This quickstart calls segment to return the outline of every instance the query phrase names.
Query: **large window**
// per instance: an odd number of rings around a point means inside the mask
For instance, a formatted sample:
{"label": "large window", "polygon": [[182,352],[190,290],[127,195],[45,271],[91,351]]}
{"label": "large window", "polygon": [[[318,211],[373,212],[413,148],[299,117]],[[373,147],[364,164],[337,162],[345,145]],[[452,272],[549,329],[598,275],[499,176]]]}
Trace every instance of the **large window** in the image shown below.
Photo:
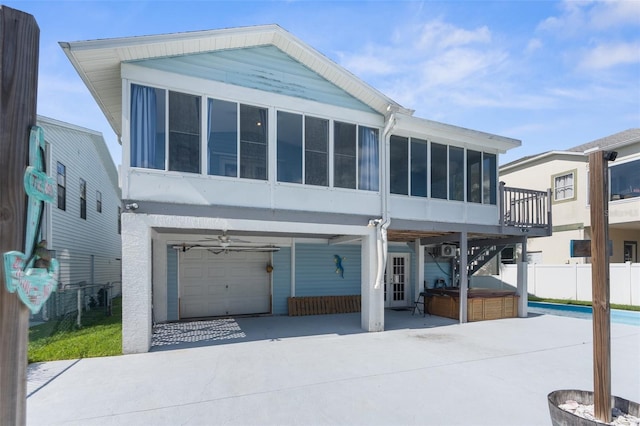
{"label": "large window", "polygon": [[610,194],[611,200],[627,199],[628,198],[640,197],[640,160],[637,160],[629,162],[610,166],[610,183],[611,187]]}
{"label": "large window", "polygon": [[334,126],[334,186],[337,187],[377,191],[379,187],[379,138],[377,129],[335,121]]}
{"label": "large window", "polygon": [[62,210],[66,210],[66,166],[58,161],[57,164],[57,204],[58,208]]}
{"label": "large window", "polygon": [[409,157],[408,138],[392,135],[390,138],[390,192],[394,194],[399,194],[408,195],[408,159]]}
{"label": "large window", "polygon": [[212,175],[237,177],[238,121],[238,106],[236,103],[212,99],[208,99],[208,118],[207,122],[208,132],[207,146],[208,152],[208,174]]}
{"label": "large window", "polygon": [[283,182],[302,183],[321,186],[328,186],[328,135],[329,121],[324,119],[286,112],[278,111],[277,116],[277,180]]}
{"label": "large window", "polygon": [[447,199],[447,146],[442,144],[432,143],[431,146],[431,198]]}
{"label": "large window", "polygon": [[570,200],[575,199],[575,192],[574,188],[575,172],[571,170],[571,172],[561,174],[553,176],[553,192],[554,196],[553,200],[556,201]]}
{"label": "large window", "polygon": [[268,132],[267,109],[246,105],[240,105],[240,177],[251,179],[266,180],[268,175],[267,160],[267,138]]}
{"label": "large window", "polygon": [[464,149],[459,147],[449,146],[449,170],[448,174],[449,178],[449,200],[464,201],[464,178],[465,174],[464,169]]}
{"label": "large window", "polygon": [[86,182],[84,179],[80,178],[79,192],[80,194],[80,216],[81,218],[86,220]]}

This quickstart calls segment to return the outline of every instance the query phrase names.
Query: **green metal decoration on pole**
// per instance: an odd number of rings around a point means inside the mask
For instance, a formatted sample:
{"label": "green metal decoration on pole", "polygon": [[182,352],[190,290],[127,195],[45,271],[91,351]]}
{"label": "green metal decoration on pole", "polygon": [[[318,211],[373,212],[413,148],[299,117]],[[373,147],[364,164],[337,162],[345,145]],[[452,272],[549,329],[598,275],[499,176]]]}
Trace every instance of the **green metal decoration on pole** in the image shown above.
{"label": "green metal decoration on pole", "polygon": [[51,294],[56,290],[59,268],[58,260],[51,258],[47,250],[45,241],[38,242],[40,233],[44,202],[53,202],[56,198],[56,181],[46,175],[44,168],[44,133],[40,127],[35,126],[31,128],[29,143],[29,163],[24,176],[24,188],[28,198],[26,235],[25,254],[18,251],[11,251],[4,254],[5,285],[9,293],[17,292],[18,297],[30,310],[34,314],[38,313]]}

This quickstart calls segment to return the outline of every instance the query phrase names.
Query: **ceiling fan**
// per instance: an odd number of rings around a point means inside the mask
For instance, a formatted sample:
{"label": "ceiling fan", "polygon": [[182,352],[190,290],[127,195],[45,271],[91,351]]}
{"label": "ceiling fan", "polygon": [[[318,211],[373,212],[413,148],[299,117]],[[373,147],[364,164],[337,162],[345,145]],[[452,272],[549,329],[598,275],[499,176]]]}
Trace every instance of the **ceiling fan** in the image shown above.
{"label": "ceiling fan", "polygon": [[249,243],[249,241],[242,240],[237,238],[233,238],[228,235],[226,230],[223,230],[222,234],[215,237],[205,237],[205,239],[199,241],[211,241],[211,240],[215,241],[217,240],[220,246],[224,248],[228,248],[232,243],[240,242],[238,243]]}

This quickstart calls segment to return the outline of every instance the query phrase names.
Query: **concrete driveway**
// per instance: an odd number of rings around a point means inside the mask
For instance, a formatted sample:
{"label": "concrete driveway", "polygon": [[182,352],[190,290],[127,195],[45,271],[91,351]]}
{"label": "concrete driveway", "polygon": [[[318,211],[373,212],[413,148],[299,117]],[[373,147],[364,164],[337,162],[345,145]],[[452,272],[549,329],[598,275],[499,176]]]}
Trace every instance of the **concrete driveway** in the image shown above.
{"label": "concrete driveway", "polygon": [[[240,318],[215,339],[186,341],[155,346],[153,351],[143,354],[32,364],[29,368],[29,389],[27,421],[28,425],[326,425],[550,425],[546,395],[556,389],[592,389],[592,324],[589,320],[545,315],[463,324],[439,317],[412,316],[410,311],[386,311],[386,332],[366,333],[359,329],[359,314],[295,317]],[[612,323],[612,392],[619,397],[640,401],[640,327]]]}

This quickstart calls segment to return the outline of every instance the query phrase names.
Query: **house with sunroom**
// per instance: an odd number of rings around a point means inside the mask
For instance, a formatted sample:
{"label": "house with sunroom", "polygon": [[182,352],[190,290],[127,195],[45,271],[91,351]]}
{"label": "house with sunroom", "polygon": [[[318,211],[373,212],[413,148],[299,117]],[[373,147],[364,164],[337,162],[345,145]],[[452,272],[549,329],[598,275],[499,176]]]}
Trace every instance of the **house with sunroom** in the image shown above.
{"label": "house with sunroom", "polygon": [[640,128],[632,128],[564,150],[549,151],[515,160],[500,167],[500,179],[511,185],[519,185],[531,182],[533,188],[541,189],[545,185],[552,187],[553,235],[545,238],[538,238],[529,245],[529,255],[535,263],[547,264],[590,263],[590,257],[571,257],[570,246],[571,240],[591,239],[591,226],[589,196],[588,156],[584,153],[594,149],[617,152],[617,158],[608,164],[609,171],[608,230],[613,249],[610,259],[611,263],[638,262],[638,246],[640,242]]}
{"label": "house with sunroom", "polygon": [[[123,162],[120,172],[123,203],[122,225],[123,349],[125,353],[149,351],[154,323],[207,317],[249,314],[287,315],[290,301],[298,297],[358,296],[363,330],[384,331],[384,308],[411,306],[423,291],[435,286],[459,289],[459,321],[467,321],[468,275],[507,244],[520,244],[526,251],[526,239],[550,232],[546,193],[499,186],[497,174],[498,155],[520,144],[519,140],[423,119],[367,84],[275,24],[217,30],[60,43],[122,142]],[[526,297],[519,298],[516,315],[526,316]],[[526,273],[521,273],[517,293],[526,295]]]}

